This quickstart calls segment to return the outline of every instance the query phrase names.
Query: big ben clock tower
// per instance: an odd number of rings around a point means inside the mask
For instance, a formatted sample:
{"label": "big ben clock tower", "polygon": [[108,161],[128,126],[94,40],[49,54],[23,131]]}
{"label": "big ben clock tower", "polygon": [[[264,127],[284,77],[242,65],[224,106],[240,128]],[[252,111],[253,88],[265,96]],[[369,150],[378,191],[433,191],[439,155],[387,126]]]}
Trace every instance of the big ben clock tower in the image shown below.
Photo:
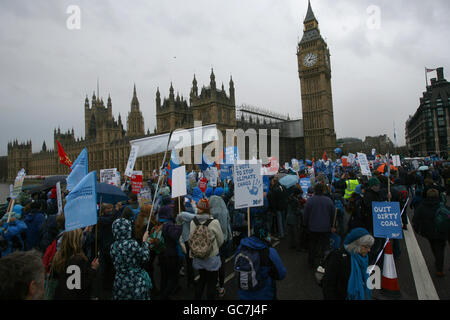
{"label": "big ben clock tower", "polygon": [[304,31],[302,39],[298,44],[297,54],[301,93],[304,134],[305,148],[305,155],[307,159],[316,158],[314,159],[322,158],[323,152],[326,151],[328,156],[332,155],[336,145],[336,136],[334,128],[334,122],[331,83],[331,77],[330,54],[327,44],[321,36],[318,26],[318,22],[313,12],[309,1],[307,14],[304,20]]}

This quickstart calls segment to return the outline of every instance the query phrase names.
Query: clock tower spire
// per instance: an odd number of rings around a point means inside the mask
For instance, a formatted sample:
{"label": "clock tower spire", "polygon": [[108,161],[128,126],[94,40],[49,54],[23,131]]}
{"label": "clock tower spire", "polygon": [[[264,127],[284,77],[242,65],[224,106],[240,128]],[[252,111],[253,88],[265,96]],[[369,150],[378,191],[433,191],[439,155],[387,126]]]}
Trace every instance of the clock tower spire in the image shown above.
{"label": "clock tower spire", "polygon": [[297,47],[297,55],[301,94],[305,148],[305,154],[306,158],[320,158],[325,150],[328,155],[332,155],[336,145],[336,136],[334,128],[334,120],[332,100],[330,54],[327,44],[321,35],[318,25],[318,21],[315,16],[309,0],[308,5],[307,13],[303,23],[304,25],[303,36]]}

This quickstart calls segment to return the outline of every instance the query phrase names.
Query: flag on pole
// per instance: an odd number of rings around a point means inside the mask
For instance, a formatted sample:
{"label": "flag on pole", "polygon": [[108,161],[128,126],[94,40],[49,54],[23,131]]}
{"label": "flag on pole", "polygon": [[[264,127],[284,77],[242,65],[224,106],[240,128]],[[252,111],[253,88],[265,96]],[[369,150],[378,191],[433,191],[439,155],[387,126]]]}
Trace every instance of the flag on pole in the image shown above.
{"label": "flag on pole", "polygon": [[172,149],[171,156],[168,165],[169,178],[168,181],[170,186],[172,186],[172,171],[180,166],[179,160],[176,153],[175,149]]}
{"label": "flag on pole", "polygon": [[60,162],[60,163],[65,165],[69,167],[73,166],[72,165],[72,163],[63,149],[59,141],[57,140],[58,151]]}
{"label": "flag on pole", "polygon": [[88,174],[88,159],[87,148],[85,147],[72,165],[71,167],[72,171],[71,172],[67,178],[67,184],[66,189],[70,191],[75,188],[78,183]]}
{"label": "flag on pole", "polygon": [[394,141],[396,149],[398,147],[397,132],[395,126],[395,121],[394,124]]}
{"label": "flag on pole", "polygon": [[427,73],[432,72],[437,70],[435,69],[431,69],[425,68]]}
{"label": "flag on pole", "polygon": [[97,181],[96,170],[84,176],[81,180],[66,197],[66,204],[64,208],[65,222],[65,232],[97,224]]}

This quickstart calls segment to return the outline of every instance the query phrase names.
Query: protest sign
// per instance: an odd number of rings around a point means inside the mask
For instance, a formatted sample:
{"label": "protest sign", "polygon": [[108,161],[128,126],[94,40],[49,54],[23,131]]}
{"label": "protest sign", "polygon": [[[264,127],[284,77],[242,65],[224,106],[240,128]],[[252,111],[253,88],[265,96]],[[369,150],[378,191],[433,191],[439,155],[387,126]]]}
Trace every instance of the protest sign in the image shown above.
{"label": "protest sign", "polygon": [[303,198],[306,198],[307,196],[307,192],[309,187],[311,187],[311,182],[310,178],[301,178],[299,182],[301,189],[302,187],[303,193]]}
{"label": "protest sign", "polygon": [[204,176],[208,181],[212,187],[215,187],[217,185],[217,181],[218,175],[217,167],[208,167],[207,169],[202,172],[204,172]]}
{"label": "protest sign", "polygon": [[371,176],[372,176],[369,163],[368,162],[366,155],[363,153],[357,153],[358,160],[360,165],[362,175]]}
{"label": "protest sign", "polygon": [[117,168],[112,168],[110,169],[101,169],[100,172],[100,181],[101,183],[105,183],[115,185],[117,186]]}
{"label": "protest sign", "polygon": [[393,155],[392,158],[393,164],[395,167],[399,167],[401,166],[401,162],[400,157],[399,155]]}
{"label": "protest sign", "polygon": [[261,168],[260,164],[240,164],[234,166],[234,180],[235,186],[234,190],[235,204],[235,209],[247,208],[261,206],[263,203],[263,185],[261,173]]}
{"label": "protest sign", "polygon": [[18,173],[15,179],[13,188],[11,194],[11,199],[16,199],[21,192],[22,192],[22,188],[24,180],[26,174],[25,169],[21,169]]}
{"label": "protest sign", "polygon": [[180,197],[186,195],[187,191],[186,184],[186,173],[185,166],[180,166],[172,171],[172,198]]}
{"label": "protest sign", "polygon": [[401,214],[399,202],[372,202],[373,228],[374,233],[374,237],[383,238],[398,239],[402,239],[402,227]]}
{"label": "protest sign", "polygon": [[97,184],[96,171],[93,171],[84,177],[66,197],[66,204],[64,208],[65,222],[65,232],[97,224]]}
{"label": "protest sign", "polygon": [[62,200],[61,187],[60,182],[57,182],[56,187],[57,195],[57,199],[58,211],[57,215],[60,215],[62,212]]}
{"label": "protest sign", "polygon": [[267,165],[261,167],[261,175],[274,175],[278,173],[279,169],[279,163],[276,157],[270,157],[268,158],[269,162]]}
{"label": "protest sign", "polygon": [[133,193],[138,195],[143,186],[143,175],[142,171],[133,171],[131,178],[132,192]]}
{"label": "protest sign", "polygon": [[127,164],[125,171],[125,176],[131,177],[133,175],[133,171],[136,160],[139,150],[139,145],[132,145],[131,148]]}
{"label": "protest sign", "polygon": [[233,177],[233,165],[223,164],[225,165],[221,165],[220,174],[220,176],[221,180],[230,179],[234,178]]}
{"label": "protest sign", "polygon": [[349,153],[348,156],[348,163],[352,165],[354,162],[356,157],[355,154],[351,153]]}
{"label": "protest sign", "polygon": [[298,160],[296,159],[292,159],[291,161],[292,169],[296,172],[298,172],[300,169],[300,165]]}
{"label": "protest sign", "polygon": [[151,189],[148,187],[143,187],[138,195],[138,200],[141,207],[152,203],[151,193]]}

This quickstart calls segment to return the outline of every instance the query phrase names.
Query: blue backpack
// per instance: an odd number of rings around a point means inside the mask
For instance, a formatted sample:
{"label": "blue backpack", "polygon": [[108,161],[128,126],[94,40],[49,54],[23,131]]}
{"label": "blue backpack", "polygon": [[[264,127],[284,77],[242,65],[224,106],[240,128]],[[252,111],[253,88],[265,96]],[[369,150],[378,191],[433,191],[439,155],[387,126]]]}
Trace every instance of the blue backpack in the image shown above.
{"label": "blue backpack", "polygon": [[240,290],[251,291],[257,291],[262,289],[265,285],[268,274],[267,272],[263,273],[263,267],[271,266],[271,262],[269,256],[269,248],[265,248],[261,250],[257,250],[246,246],[242,246],[239,252],[235,256],[235,260],[234,267],[236,278],[238,282],[238,287]]}

